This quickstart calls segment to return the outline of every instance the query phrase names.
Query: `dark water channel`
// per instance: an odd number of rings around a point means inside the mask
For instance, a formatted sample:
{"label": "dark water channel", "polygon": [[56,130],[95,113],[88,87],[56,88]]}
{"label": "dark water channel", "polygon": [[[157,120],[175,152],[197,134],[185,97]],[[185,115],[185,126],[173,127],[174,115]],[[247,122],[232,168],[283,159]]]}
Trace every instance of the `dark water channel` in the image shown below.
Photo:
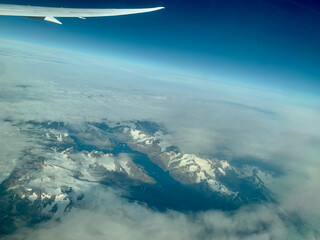
{"label": "dark water channel", "polygon": [[71,136],[77,145],[79,151],[100,151],[104,153],[111,153],[116,156],[121,153],[126,153],[131,154],[133,163],[143,167],[149,176],[156,180],[157,184],[150,184],[140,183],[142,184],[137,186],[135,185],[129,186],[130,195],[125,197],[133,201],[138,201],[146,204],[150,207],[160,210],[172,209],[180,211],[194,211],[205,210],[215,208],[228,208],[226,202],[223,203],[217,196],[210,196],[200,190],[199,186],[190,186],[184,185],[172,178],[169,173],[164,171],[156,164],[151,161],[147,155],[133,150],[125,143],[115,143],[116,145],[111,151],[99,149],[97,146],[85,144],[75,136]]}

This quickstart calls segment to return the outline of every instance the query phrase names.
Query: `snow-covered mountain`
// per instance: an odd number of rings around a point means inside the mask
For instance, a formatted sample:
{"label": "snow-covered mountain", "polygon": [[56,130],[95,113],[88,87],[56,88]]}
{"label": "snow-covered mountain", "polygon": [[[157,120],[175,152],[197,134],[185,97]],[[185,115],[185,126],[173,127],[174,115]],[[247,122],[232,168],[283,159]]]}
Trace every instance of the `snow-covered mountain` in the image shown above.
{"label": "snow-covered mountain", "polygon": [[[261,179],[271,178],[273,174],[253,166],[246,165],[241,168],[234,166],[226,160],[201,157],[191,153],[183,153],[175,146],[166,140],[166,131],[162,126],[152,122],[131,121],[119,123],[87,123],[80,127],[63,123],[51,122],[25,122],[15,123],[20,129],[21,133],[28,137],[32,146],[25,150],[20,158],[19,163],[9,177],[1,183],[0,195],[1,215],[6,216],[2,222],[2,231],[9,231],[19,224],[37,223],[51,219],[57,219],[74,207],[84,207],[91,197],[87,195],[95,188],[103,186],[107,191],[111,188],[120,189],[122,196],[134,201],[162,209],[171,208],[178,210],[187,210],[191,206],[196,209],[209,208],[216,208],[231,209],[253,201],[258,202],[271,198]],[[189,204],[184,198],[194,201]]]}

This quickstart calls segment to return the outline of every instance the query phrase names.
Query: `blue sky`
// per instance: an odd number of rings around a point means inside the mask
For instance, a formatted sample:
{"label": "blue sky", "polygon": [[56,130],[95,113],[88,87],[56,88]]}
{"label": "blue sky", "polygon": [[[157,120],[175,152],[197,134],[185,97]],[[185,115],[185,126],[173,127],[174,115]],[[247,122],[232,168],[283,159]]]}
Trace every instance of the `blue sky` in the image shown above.
{"label": "blue sky", "polygon": [[202,1],[180,0],[131,1],[127,0],[109,1],[96,0],[86,1],[77,1],[14,0],[10,1],[1,1],[1,3],[53,6],[102,8],[106,7],[123,8],[165,6],[166,10],[157,12],[139,15],[89,19],[85,20],[77,19],[62,19],[63,26],[21,18],[7,17],[0,17],[1,37],[37,43],[101,56],[127,62],[199,75],[205,78],[256,84],[275,88],[281,91],[298,91],[318,95],[320,91],[320,3],[316,0],[206,0]]}

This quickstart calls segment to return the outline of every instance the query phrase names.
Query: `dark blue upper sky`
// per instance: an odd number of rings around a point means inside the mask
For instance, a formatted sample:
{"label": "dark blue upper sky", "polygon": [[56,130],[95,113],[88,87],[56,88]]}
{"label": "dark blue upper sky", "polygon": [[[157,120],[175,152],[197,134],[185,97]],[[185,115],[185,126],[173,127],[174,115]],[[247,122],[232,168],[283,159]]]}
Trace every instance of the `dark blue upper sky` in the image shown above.
{"label": "dark blue upper sky", "polygon": [[88,19],[62,19],[63,26],[26,19],[11,17],[0,17],[1,37],[21,40],[78,51],[120,60],[186,72],[191,72],[208,78],[229,79],[236,81],[253,82],[278,88],[295,90],[300,89],[318,94],[320,89],[320,2],[316,0],[190,0],[142,0],[138,1],[128,0],[96,0],[84,1],[58,0],[54,1],[38,0],[7,0],[0,3],[74,7],[103,8],[114,7],[124,8],[166,6],[166,10],[157,12],[138,15]]}

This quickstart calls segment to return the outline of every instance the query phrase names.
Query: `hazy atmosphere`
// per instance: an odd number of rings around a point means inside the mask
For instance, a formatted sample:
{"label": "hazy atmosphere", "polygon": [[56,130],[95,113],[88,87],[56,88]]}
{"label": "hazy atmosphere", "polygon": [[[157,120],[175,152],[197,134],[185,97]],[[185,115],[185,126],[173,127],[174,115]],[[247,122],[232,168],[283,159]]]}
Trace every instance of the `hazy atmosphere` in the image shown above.
{"label": "hazy atmosphere", "polygon": [[123,2],[99,1],[58,2],[38,1],[16,1],[9,4],[97,8],[128,8],[166,6],[165,10],[138,15],[103,18],[74,19],[60,18],[62,25],[18,17],[0,17],[0,119],[0,238],[7,239],[219,239],[320,239],[320,176],[320,109],[319,34],[320,6],[314,1],[287,1],[264,0],[260,1],[224,1],[206,1],[195,3],[188,1]]}

